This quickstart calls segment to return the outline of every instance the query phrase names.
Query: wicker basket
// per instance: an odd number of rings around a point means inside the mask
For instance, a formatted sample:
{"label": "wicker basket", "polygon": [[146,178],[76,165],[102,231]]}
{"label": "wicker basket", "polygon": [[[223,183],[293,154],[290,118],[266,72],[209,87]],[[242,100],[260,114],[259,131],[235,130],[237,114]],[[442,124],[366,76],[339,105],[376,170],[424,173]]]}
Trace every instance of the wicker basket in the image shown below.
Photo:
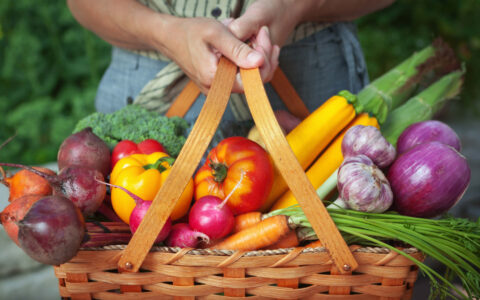
{"label": "wicker basket", "polygon": [[[59,280],[60,294],[63,298],[81,299],[236,299],[243,297],[250,299],[411,299],[413,284],[417,277],[417,269],[414,263],[396,252],[383,248],[363,248],[359,246],[346,244],[288,145],[270,107],[258,70],[240,70],[247,100],[255,122],[276,165],[303,209],[324,248],[296,248],[247,252],[184,248],[152,247],[156,237],[208,146],[224,112],[237,68],[225,58],[221,58],[218,70],[204,106],[168,178],[156,196],[144,220],[127,245],[108,246],[101,248],[81,249],[77,256],[67,263],[55,267],[55,274]],[[415,249],[402,249],[420,261],[424,256]],[[193,99],[198,91],[187,87],[186,93]]]}

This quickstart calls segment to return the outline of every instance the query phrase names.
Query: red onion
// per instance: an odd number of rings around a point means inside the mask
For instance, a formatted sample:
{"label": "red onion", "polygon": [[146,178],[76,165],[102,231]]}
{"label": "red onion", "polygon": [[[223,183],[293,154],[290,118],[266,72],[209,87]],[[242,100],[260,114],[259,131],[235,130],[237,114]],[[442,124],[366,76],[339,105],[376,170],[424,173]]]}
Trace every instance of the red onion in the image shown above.
{"label": "red onion", "polygon": [[418,145],[399,156],[390,168],[387,177],[389,179],[394,195],[394,209],[401,214],[411,216],[428,218],[437,216],[446,212],[460,199],[466,190],[470,181],[470,170],[466,158],[452,147],[439,142],[430,142]]}
{"label": "red onion", "polygon": [[[379,213],[386,211],[391,206],[393,199],[393,195],[388,181],[383,173],[373,162],[370,158],[361,154],[360,155],[348,157],[344,160],[338,171],[338,180],[337,185],[340,196],[347,208],[359,211]],[[344,205],[340,202],[336,201],[335,204]]]}
{"label": "red onion", "polygon": [[349,129],[344,136],[341,147],[343,156],[346,157],[361,154],[368,156],[378,167],[383,168],[389,166],[394,160],[396,156],[396,149],[384,138],[379,129],[373,126],[356,125]]}
{"label": "red onion", "polygon": [[435,120],[426,120],[428,121],[419,122],[411,125],[405,129],[399,137],[397,143],[397,150],[399,154],[405,152],[416,145],[432,141],[437,141],[451,146],[460,152],[461,148],[461,143],[459,138],[453,129],[443,122]]}

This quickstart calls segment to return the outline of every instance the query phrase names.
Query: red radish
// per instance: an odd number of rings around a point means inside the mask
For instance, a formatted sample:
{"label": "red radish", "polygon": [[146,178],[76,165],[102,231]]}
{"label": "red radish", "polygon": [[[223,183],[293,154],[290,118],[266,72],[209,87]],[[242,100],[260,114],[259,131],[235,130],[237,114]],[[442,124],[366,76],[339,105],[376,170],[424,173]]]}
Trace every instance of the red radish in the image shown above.
{"label": "red radish", "polygon": [[37,201],[43,197],[43,195],[26,195],[16,199],[9,204],[0,214],[0,222],[3,226],[6,232],[13,241],[18,245],[18,221],[22,220],[32,205]]}
{"label": "red radish", "polygon": [[199,231],[207,235],[211,239],[218,239],[226,236],[232,231],[235,223],[235,219],[232,212],[226,204],[227,199],[223,200],[215,196],[204,196],[196,201],[190,210],[189,217],[189,224],[192,229]]}
{"label": "red radish", "polygon": [[208,245],[209,241],[209,237],[205,234],[201,232],[194,230],[186,223],[178,223],[173,225],[170,233],[165,242],[167,246],[172,247],[179,247],[183,248],[188,247],[195,248],[202,242]]}
{"label": "red radish", "polygon": [[399,156],[396,160],[390,167],[387,177],[390,183],[394,196],[394,202],[393,209],[402,214],[410,216],[428,218],[440,215],[448,211],[462,196],[469,185],[471,173],[466,158],[453,148],[445,144],[438,142],[430,142],[418,145]]}
{"label": "red radish", "polygon": [[[113,187],[118,188],[122,190],[135,200],[136,205],[132,212],[130,216],[129,222],[130,230],[134,234],[138,228],[138,227],[145,216],[153,201],[148,201],[144,200],[127,189],[121,186],[115,185],[101,181],[98,182]],[[161,230],[159,234],[155,240],[155,243],[160,243],[164,241],[170,233],[172,226],[171,220],[172,219],[168,218]]]}
{"label": "red radish", "polygon": [[64,168],[71,165],[76,165],[93,168],[100,171],[105,177],[110,173],[110,150],[106,143],[92,132],[92,128],[88,127],[76,133],[71,135],[64,140],[59,149],[57,156],[58,166],[60,171]]}
{"label": "red radish", "polygon": [[[130,216],[130,221],[129,225],[132,233],[134,234],[147,212],[152,203],[151,201],[143,201],[137,204],[136,205]],[[172,223],[170,218],[168,218],[161,230],[159,234],[155,240],[155,243],[161,243],[166,239],[170,232],[172,228]]]}
{"label": "red radish", "polygon": [[42,177],[48,181],[54,190],[54,194],[63,194],[75,204],[82,212],[86,216],[93,214],[100,206],[106,195],[106,187],[95,180],[103,181],[104,177],[99,171],[88,167],[78,166],[73,165],[62,169],[58,175],[50,175],[35,169],[31,167],[17,164],[4,163],[0,163],[0,165],[21,168],[34,173]]}
{"label": "red radish", "polygon": [[399,137],[397,143],[397,149],[399,154],[403,153],[416,145],[433,141],[437,141],[449,145],[459,151],[461,150],[461,143],[459,138],[453,129],[443,122],[436,120],[428,120],[413,124],[406,128]]}

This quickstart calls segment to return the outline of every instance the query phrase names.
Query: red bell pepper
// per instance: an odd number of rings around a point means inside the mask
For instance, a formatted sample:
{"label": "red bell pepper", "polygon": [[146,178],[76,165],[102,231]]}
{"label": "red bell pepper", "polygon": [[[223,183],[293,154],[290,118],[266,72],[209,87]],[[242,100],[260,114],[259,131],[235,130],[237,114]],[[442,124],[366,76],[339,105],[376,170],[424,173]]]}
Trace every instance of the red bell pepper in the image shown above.
{"label": "red bell pepper", "polygon": [[147,139],[137,144],[132,141],[128,140],[123,140],[118,143],[114,148],[112,152],[111,159],[111,167],[112,169],[119,160],[124,157],[129,156],[133,154],[149,154],[157,152],[162,152],[166,153],[166,151],[162,144],[157,141],[153,139]]}

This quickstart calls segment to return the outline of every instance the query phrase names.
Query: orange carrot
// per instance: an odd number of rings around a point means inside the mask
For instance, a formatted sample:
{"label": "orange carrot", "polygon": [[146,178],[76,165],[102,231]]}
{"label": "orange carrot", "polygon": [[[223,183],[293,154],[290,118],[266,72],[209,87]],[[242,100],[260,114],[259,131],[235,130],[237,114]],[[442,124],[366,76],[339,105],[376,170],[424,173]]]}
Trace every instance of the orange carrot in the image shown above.
{"label": "orange carrot", "polygon": [[290,230],[284,237],[277,242],[271,245],[264,248],[263,249],[273,250],[276,249],[288,248],[295,247],[299,245],[299,239],[295,230]]}
{"label": "orange carrot", "polygon": [[262,213],[257,211],[252,211],[254,212],[249,212],[238,215],[235,218],[235,224],[232,233],[235,233],[252,226],[262,221]]}
{"label": "orange carrot", "polygon": [[285,236],[290,230],[288,223],[288,217],[283,215],[276,215],[265,219],[253,226],[231,235],[221,242],[211,248],[216,249],[243,250],[245,251],[261,249],[277,242]]}
{"label": "orange carrot", "polygon": [[306,245],[305,248],[310,248],[323,247],[323,246],[320,240],[316,240]]}

